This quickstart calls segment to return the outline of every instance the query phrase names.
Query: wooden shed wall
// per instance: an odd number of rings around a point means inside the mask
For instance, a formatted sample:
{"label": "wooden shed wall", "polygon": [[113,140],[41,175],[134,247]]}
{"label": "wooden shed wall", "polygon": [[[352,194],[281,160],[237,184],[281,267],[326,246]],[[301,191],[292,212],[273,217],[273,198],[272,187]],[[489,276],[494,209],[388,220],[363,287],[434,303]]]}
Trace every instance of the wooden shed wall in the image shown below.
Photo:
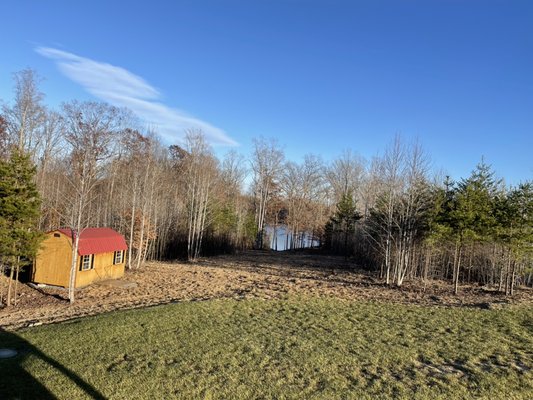
{"label": "wooden shed wall", "polygon": [[[59,237],[54,237],[54,233],[50,233],[47,238],[43,240],[41,248],[38,253],[32,272],[32,280],[33,282],[65,287],[68,287],[69,282],[72,254],[71,239],[61,233]],[[126,253],[125,251],[122,264],[113,265],[114,257],[114,252],[106,253],[94,254],[93,268],[85,271],[80,270],[81,257],[77,256],[77,267],[75,287],[83,287],[100,280],[109,279],[114,279],[122,277],[125,271],[125,257]]]}
{"label": "wooden shed wall", "polygon": [[77,266],[79,267],[76,276],[76,287],[83,287],[100,280],[109,279],[116,279],[121,277],[124,275],[125,267],[124,259],[121,264],[113,265],[114,256],[114,252],[107,253],[94,254],[93,269],[86,270],[84,271],[80,270],[81,257],[78,256]]}
{"label": "wooden shed wall", "polygon": [[41,248],[38,253],[36,259],[32,272],[32,282],[42,283],[59,286],[68,287],[69,278],[72,255],[71,239],[61,234],[56,238],[53,233],[43,240]]}

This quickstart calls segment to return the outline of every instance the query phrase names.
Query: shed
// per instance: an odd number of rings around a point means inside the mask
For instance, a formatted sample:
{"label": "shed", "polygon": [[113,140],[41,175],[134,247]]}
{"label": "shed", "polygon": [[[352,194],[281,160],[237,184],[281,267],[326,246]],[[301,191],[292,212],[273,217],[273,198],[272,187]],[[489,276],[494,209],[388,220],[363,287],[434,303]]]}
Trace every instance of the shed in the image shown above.
{"label": "shed", "polygon": [[[87,228],[82,230],[79,240],[77,260],[77,269],[75,287],[83,287],[100,280],[121,278],[124,274],[125,268],[125,259],[127,247],[126,242],[123,236],[111,228]],[[41,283],[64,287],[68,287],[72,260],[73,233],[71,229],[58,229],[47,233],[35,260],[31,275],[31,280],[36,283]]]}

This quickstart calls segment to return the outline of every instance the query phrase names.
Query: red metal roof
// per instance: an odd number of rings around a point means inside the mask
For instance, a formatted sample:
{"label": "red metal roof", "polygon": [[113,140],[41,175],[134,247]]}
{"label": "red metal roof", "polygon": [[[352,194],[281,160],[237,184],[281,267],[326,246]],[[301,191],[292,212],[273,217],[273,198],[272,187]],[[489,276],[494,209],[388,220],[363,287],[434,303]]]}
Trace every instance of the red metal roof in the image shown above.
{"label": "red metal roof", "polygon": [[[79,255],[84,255],[104,253],[127,249],[127,245],[123,236],[111,228],[84,228],[81,232],[78,249]],[[71,238],[72,238],[71,228],[70,228],[56,230]]]}

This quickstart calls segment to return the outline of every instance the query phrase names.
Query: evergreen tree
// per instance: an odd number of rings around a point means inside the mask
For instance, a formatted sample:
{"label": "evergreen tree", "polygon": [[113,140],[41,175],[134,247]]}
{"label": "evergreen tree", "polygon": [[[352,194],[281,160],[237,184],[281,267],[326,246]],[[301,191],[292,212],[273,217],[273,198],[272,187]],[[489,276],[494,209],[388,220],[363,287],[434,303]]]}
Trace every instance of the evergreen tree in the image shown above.
{"label": "evergreen tree", "polygon": [[457,204],[455,216],[458,223],[458,227],[462,234],[468,238],[476,240],[484,240],[492,238],[497,221],[494,214],[496,197],[501,182],[496,180],[490,166],[482,161],[476,167],[469,178],[460,182],[457,200]]}
{"label": "evergreen tree", "polygon": [[453,190],[454,182],[447,176],[444,182],[444,186],[434,185],[430,188],[429,205],[426,216],[427,220],[427,230],[422,238],[426,248],[425,260],[423,268],[423,275],[424,283],[426,283],[429,275],[433,257],[433,253],[444,247],[443,244],[450,242],[452,235],[452,230],[449,222],[450,208],[453,201]]}
{"label": "evergreen tree", "polygon": [[454,225],[452,217],[452,211],[454,206],[455,196],[455,183],[448,175],[443,183],[445,187],[434,187],[432,191],[432,206],[429,212],[429,218],[428,241],[430,245],[441,243],[444,241],[449,241],[453,236],[453,229]]}
{"label": "evergreen tree", "polygon": [[465,244],[470,244],[472,253],[475,242],[484,242],[493,239],[496,233],[497,221],[495,214],[497,194],[502,181],[495,180],[494,173],[489,165],[482,160],[468,179],[463,179],[457,187],[448,218],[448,222],[453,230],[453,234],[455,238],[454,275],[454,293],[457,295],[463,251]]}
{"label": "evergreen tree", "polygon": [[14,149],[7,160],[0,160],[0,253],[3,263],[10,267],[10,277],[6,305],[10,305],[13,292],[12,283],[18,279],[20,268],[26,264],[36,255],[42,236],[35,228],[37,219],[39,215],[40,199],[36,186],[33,179],[36,171],[30,160],[29,156],[24,154],[19,149]]}
{"label": "evergreen tree", "polygon": [[356,223],[361,217],[357,210],[355,201],[352,193],[350,190],[343,194],[340,201],[337,204],[335,213],[330,220],[330,226],[326,225],[326,230],[332,230],[343,234],[344,242],[344,246],[343,251],[346,258],[348,255],[348,237],[354,234],[356,225]]}
{"label": "evergreen tree", "polygon": [[505,281],[505,290],[507,294],[513,294],[514,284],[517,264],[524,268],[524,274],[530,275],[533,271],[533,250],[532,246],[533,240],[533,182],[526,182],[511,190],[506,196],[499,199],[498,206],[498,240],[507,248],[508,254],[508,263],[505,269],[508,277]]}

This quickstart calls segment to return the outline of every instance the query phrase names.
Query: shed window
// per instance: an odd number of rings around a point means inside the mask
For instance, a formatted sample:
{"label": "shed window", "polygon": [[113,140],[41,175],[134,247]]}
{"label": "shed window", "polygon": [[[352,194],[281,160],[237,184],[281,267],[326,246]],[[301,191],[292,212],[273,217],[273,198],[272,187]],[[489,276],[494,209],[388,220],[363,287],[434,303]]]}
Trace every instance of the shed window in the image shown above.
{"label": "shed window", "polygon": [[62,236],[58,233],[54,233],[54,237],[59,237]]}
{"label": "shed window", "polygon": [[123,259],[124,251],[122,250],[120,251],[115,251],[114,254],[114,260],[113,264],[115,265],[117,264],[121,264],[123,263]]}
{"label": "shed window", "polygon": [[93,264],[93,255],[85,255],[81,256],[81,270],[83,271],[92,269],[94,267]]}

